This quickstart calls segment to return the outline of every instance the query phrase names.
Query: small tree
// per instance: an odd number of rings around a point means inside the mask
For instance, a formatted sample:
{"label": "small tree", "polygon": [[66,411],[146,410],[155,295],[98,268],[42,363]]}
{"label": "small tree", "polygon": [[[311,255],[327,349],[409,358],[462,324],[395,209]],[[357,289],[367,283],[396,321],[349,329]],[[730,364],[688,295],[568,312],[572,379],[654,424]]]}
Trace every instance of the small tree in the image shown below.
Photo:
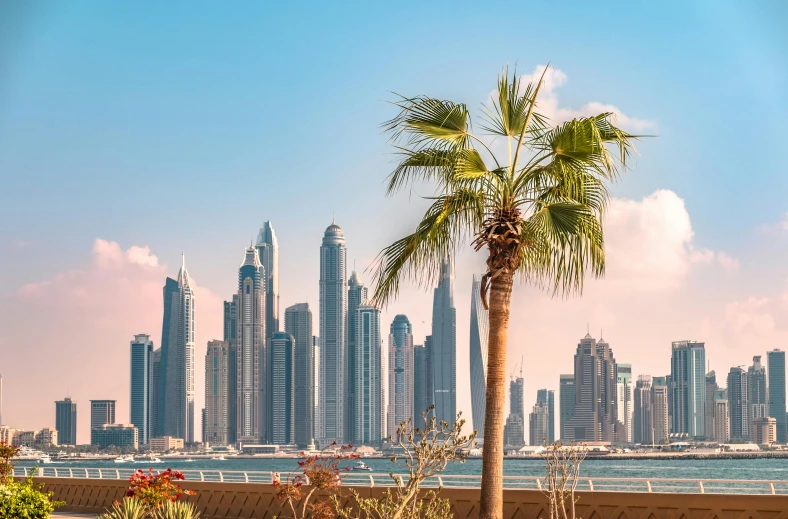
{"label": "small tree", "polygon": [[0,442],[0,483],[13,476],[14,463],[10,460],[16,456],[19,451],[18,447],[9,444],[5,442]]}
{"label": "small tree", "polygon": [[543,483],[543,493],[548,497],[550,509],[550,519],[575,519],[575,505],[579,499],[575,493],[579,479],[580,467],[587,454],[587,449],[583,446],[570,445],[566,447],[559,442],[545,445],[546,449],[542,455],[546,462],[546,477]]}

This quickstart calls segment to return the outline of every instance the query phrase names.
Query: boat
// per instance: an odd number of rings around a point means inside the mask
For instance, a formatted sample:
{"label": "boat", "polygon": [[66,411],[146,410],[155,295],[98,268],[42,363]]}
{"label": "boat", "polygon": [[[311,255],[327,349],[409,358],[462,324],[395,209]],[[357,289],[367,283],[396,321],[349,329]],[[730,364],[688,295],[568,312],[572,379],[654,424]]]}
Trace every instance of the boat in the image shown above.
{"label": "boat", "polygon": [[190,458],[188,459],[186,459],[185,462],[194,462],[194,460]]}
{"label": "boat", "polygon": [[223,456],[219,456],[212,459],[220,461],[224,461],[227,459]]}
{"label": "boat", "polygon": [[52,461],[51,457],[47,454],[42,454],[44,455],[40,456],[39,461],[44,464],[48,464],[52,463]]}
{"label": "boat", "polygon": [[371,472],[373,468],[371,468],[362,461],[358,461],[352,468],[352,470],[357,471],[364,471]]}
{"label": "boat", "polygon": [[129,456],[119,456],[114,459],[115,464],[116,463],[124,463],[133,462],[135,458],[131,455],[127,455]]}

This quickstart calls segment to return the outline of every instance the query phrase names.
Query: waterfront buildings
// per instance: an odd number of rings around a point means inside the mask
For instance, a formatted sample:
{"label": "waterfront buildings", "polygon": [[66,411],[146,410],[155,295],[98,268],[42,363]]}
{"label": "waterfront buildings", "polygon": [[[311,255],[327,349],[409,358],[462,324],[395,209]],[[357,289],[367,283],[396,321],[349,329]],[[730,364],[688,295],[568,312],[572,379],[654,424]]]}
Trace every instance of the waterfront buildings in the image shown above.
{"label": "waterfront buildings", "polygon": [[453,269],[450,261],[446,260],[442,266],[437,286],[434,290],[431,343],[432,359],[432,371],[433,399],[435,407],[435,415],[438,421],[444,421],[450,424],[455,423],[457,414],[456,409],[456,311],[453,300]]}
{"label": "waterfront buildings", "polygon": [[715,408],[714,410],[713,431],[713,435],[712,439],[716,442],[721,443],[727,443],[730,439],[730,426],[729,407],[728,394],[727,390],[723,389],[715,391],[713,398]]}
{"label": "waterfront buildings", "polygon": [[668,377],[652,377],[652,414],[653,424],[652,443],[667,443],[669,436],[669,395]]}
{"label": "waterfront buildings", "polygon": [[778,443],[786,443],[788,440],[788,434],[786,419],[786,375],[785,352],[776,348],[775,350],[767,352],[767,359],[769,416],[775,418],[776,422],[776,437]]}
{"label": "waterfront buildings", "polygon": [[752,427],[753,442],[758,445],[770,445],[776,442],[776,420],[771,417],[758,417],[753,420]]}
{"label": "waterfront buildings", "polygon": [[69,396],[60,401],[56,401],[56,428],[58,432],[58,437],[60,445],[68,445],[77,446],[77,405]]}
{"label": "waterfront buildings", "polygon": [[[753,428],[756,419],[767,417],[768,413],[768,399],[766,369],[761,363],[761,356],[753,356],[753,365],[749,367],[747,375],[747,380],[749,391],[749,398],[748,403],[750,424]],[[749,437],[754,441],[755,439],[755,434],[753,429]]]}
{"label": "waterfront buildings", "polygon": [[731,367],[727,379],[727,384],[730,426],[730,436],[731,440],[745,441],[750,440],[751,434],[751,427],[749,408],[749,390],[747,373],[740,367]]}
{"label": "waterfront buildings", "polygon": [[414,426],[423,428],[425,426],[422,416],[432,404],[432,399],[433,393],[432,389],[431,344],[431,336],[425,337],[425,344],[414,346]]}
{"label": "waterfront buildings", "polygon": [[617,416],[619,421],[623,426],[623,434],[617,437],[618,441],[631,443],[633,440],[633,430],[634,394],[632,384],[632,368],[630,364],[617,364],[616,369],[617,385],[616,383],[617,397]]}
{"label": "waterfront buildings", "polygon": [[270,444],[285,445],[294,443],[295,423],[296,416],[294,412],[295,408],[295,341],[293,336],[285,332],[275,332],[270,338],[268,356],[268,389],[269,401],[268,440]]}
{"label": "waterfront buildings", "polygon": [[346,278],[347,265],[345,239],[340,227],[333,223],[325,230],[320,251],[319,318],[320,358],[319,369],[318,435],[320,446],[329,445],[333,442],[342,443],[344,439],[346,382],[345,350],[348,288]]}
{"label": "waterfront buildings", "polygon": [[116,400],[91,400],[91,429],[99,428],[106,424],[115,424],[116,417],[115,413],[116,405]]}
{"label": "waterfront buildings", "polygon": [[633,443],[648,444],[652,444],[653,422],[653,400],[651,378],[649,375],[640,375],[635,385],[633,397],[632,440]]}
{"label": "waterfront buildings", "polygon": [[345,360],[344,370],[348,375],[344,383],[345,392],[344,405],[344,434],[348,442],[356,438],[355,429],[357,418],[355,414],[356,397],[357,395],[355,374],[357,369],[356,364],[357,360],[355,355],[356,349],[357,311],[360,305],[367,300],[368,294],[367,288],[363,285],[357,272],[353,271],[348,282],[347,301],[346,344],[343,355]]}
{"label": "waterfront buildings", "polygon": [[536,403],[533,407],[532,411],[529,415],[529,443],[533,446],[541,446],[549,443],[549,433],[550,415],[548,405]]}
{"label": "waterfront buildings", "polygon": [[546,441],[551,444],[555,442],[555,429],[554,425],[555,421],[555,394],[554,390],[542,389],[537,390],[537,399],[536,403],[539,405],[547,405],[547,410],[548,430],[547,432]]}
{"label": "waterfront buildings", "polygon": [[271,222],[265,221],[259,232],[256,243],[259,259],[262,266],[265,301],[265,326],[266,338],[270,339],[274,333],[280,331],[280,323],[279,302],[280,298],[279,287],[279,248],[277,238]]}
{"label": "waterfront buildings", "polygon": [[672,343],[671,372],[671,388],[672,434],[685,434],[692,438],[705,438],[705,422],[706,392],[705,381],[706,367],[705,346],[703,342],[689,341],[677,341]]}
{"label": "waterfront buildings", "polygon": [[489,334],[489,318],[488,311],[483,306],[480,293],[481,279],[478,275],[474,275],[472,279],[470,314],[470,381],[473,429],[477,431],[477,440],[483,440],[486,397],[487,350]]}
{"label": "waterfront buildings", "polygon": [[294,442],[301,448],[305,449],[313,444],[314,434],[315,394],[315,349],[313,344],[312,315],[308,303],[301,303],[288,307],[285,311],[285,331],[292,336],[295,344],[294,363],[294,411],[295,417]]}
{"label": "waterfront buildings", "polygon": [[575,382],[573,374],[561,374],[559,384],[559,398],[560,402],[559,421],[559,428],[560,436],[562,440],[568,439],[565,432],[569,422],[573,417],[575,413],[576,395]]}
{"label": "waterfront buildings", "polygon": [[384,435],[384,398],[382,373],[382,345],[380,329],[380,309],[376,306],[369,302],[363,302],[356,311],[355,376],[356,397],[354,413],[356,418],[354,443],[358,445],[378,445]]}
{"label": "waterfront buildings", "polygon": [[170,451],[179,450],[184,448],[184,441],[180,438],[174,438],[170,436],[163,436],[165,437],[153,438],[150,441],[150,450],[153,452],[164,453]]}
{"label": "waterfront buildings", "polygon": [[228,445],[228,415],[227,408],[229,379],[228,381],[229,346],[226,341],[213,340],[208,342],[205,360],[205,418],[203,426],[203,437],[205,442],[214,445]]}
{"label": "waterfront buildings", "polygon": [[235,364],[236,406],[235,410],[237,442],[250,443],[266,442],[266,424],[267,408],[265,380],[266,368],[265,296],[264,292],[265,272],[260,262],[257,248],[251,246],[246,249],[244,259],[239,269],[238,296],[236,300],[236,317]]}
{"label": "waterfront buildings", "polygon": [[116,424],[105,424],[99,427],[91,429],[91,444],[100,448],[105,449],[111,446],[122,448],[130,448],[135,450],[139,448],[138,434],[138,430],[133,424]]}
{"label": "waterfront buildings", "polygon": [[706,400],[704,412],[705,422],[705,431],[707,439],[713,439],[714,435],[714,421],[716,405],[715,402],[715,394],[719,387],[716,381],[716,374],[714,371],[710,371],[706,376],[705,388],[706,392]]}
{"label": "waterfront buildings", "polygon": [[130,421],[138,428],[140,444],[146,445],[150,437],[153,395],[152,394],[152,368],[153,344],[148,334],[138,334],[130,344]]}
{"label": "waterfront buildings", "polygon": [[396,315],[390,327],[388,362],[388,398],[387,435],[397,440],[397,430],[401,423],[414,417],[414,354],[412,328],[411,324],[406,315]]}
{"label": "waterfront buildings", "polygon": [[188,442],[194,442],[194,400],[195,338],[194,334],[195,320],[195,296],[185,264],[184,255],[177,280],[167,278],[163,289],[164,299],[159,385],[157,393],[158,403],[157,436],[168,435],[183,438]]}
{"label": "waterfront buildings", "polygon": [[49,427],[46,427],[37,432],[35,436],[35,446],[42,448],[48,448],[59,445],[58,436],[57,430]]}
{"label": "waterfront buildings", "polygon": [[522,447],[525,443],[525,438],[524,387],[524,381],[521,368],[520,376],[510,381],[510,413],[506,421],[504,431],[504,445],[511,447]]}

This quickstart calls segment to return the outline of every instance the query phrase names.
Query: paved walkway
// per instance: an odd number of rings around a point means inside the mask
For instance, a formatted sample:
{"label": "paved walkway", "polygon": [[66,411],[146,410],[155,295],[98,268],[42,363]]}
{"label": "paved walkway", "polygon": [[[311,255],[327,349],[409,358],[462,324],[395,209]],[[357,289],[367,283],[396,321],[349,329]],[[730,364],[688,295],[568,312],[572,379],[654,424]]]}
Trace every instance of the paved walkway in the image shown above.
{"label": "paved walkway", "polygon": [[54,519],[95,519],[97,515],[91,515],[79,514],[64,512],[56,512],[50,515]]}

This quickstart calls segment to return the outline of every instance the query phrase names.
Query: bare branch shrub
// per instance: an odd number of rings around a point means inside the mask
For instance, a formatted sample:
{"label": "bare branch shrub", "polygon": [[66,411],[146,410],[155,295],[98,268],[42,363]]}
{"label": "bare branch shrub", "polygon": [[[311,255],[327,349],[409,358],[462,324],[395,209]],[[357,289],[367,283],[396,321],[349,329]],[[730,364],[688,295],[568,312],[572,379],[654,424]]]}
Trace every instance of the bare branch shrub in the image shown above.
{"label": "bare branch shrub", "polygon": [[566,446],[557,441],[556,443],[545,445],[545,450],[542,455],[546,462],[546,477],[542,483],[542,491],[548,498],[550,510],[550,519],[576,519],[575,510],[575,505],[579,499],[576,495],[576,490],[579,479],[580,467],[587,454],[587,450],[584,446],[570,445]]}

